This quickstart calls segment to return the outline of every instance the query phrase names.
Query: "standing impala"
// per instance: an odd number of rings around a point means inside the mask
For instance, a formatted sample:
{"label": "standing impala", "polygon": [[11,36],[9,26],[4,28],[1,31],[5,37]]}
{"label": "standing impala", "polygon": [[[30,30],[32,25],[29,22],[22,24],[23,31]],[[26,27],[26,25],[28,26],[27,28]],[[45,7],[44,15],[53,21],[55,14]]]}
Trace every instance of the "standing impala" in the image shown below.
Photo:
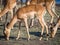
{"label": "standing impala", "polygon": [[[45,6],[44,8],[42,5],[36,4],[38,5],[28,5],[18,9],[18,10],[15,15],[7,26],[4,31],[4,35],[5,35],[7,40],[9,40],[10,34],[11,29],[15,23],[19,20],[19,21],[24,20],[27,31],[28,37],[28,41],[30,39],[29,30],[27,21],[28,17],[33,18],[34,18],[34,14],[38,19],[42,27],[42,29],[41,36],[39,40],[41,40],[43,35],[44,29],[44,25],[46,27],[47,37],[48,35],[48,27],[45,22],[44,20],[44,16],[46,12]],[[17,37],[18,40],[19,36],[19,34]],[[37,15],[35,15],[35,14],[36,14]]]}
{"label": "standing impala", "polygon": [[13,17],[13,9],[16,5],[16,0],[6,0],[7,2],[6,6],[4,8],[0,13],[0,18],[3,16],[9,11],[11,12],[11,17]]}
{"label": "standing impala", "polygon": [[[52,18],[51,17],[51,22],[49,23],[53,23],[54,16],[57,16],[58,17],[56,13],[55,12],[55,0],[29,0],[28,2],[27,0],[27,5],[34,4],[38,4],[43,5],[46,9],[48,13],[49,11],[49,15],[50,14]],[[32,23],[31,26],[33,26],[33,23],[34,19],[32,19]]]}

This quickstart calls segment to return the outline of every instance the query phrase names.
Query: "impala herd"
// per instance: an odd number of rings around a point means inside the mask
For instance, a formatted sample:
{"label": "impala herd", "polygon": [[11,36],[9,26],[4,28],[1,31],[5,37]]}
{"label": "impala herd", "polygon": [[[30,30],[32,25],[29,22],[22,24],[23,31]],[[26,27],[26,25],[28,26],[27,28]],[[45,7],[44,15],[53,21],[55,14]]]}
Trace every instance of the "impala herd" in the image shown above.
{"label": "impala herd", "polygon": [[[49,34],[48,30],[49,30],[52,32],[50,33],[51,37],[54,37],[60,24],[60,17],[56,14],[55,9],[55,0],[27,0],[27,5],[23,7],[18,9],[13,17],[13,8],[16,7],[17,7],[17,2],[16,1],[18,0],[7,0],[7,3],[3,10],[0,12],[0,18],[6,14],[6,13],[10,11],[11,13],[11,17],[12,17],[10,22],[5,28],[4,32],[3,33],[5,37],[6,40],[9,40],[10,34],[11,29],[17,21],[21,21],[20,22],[23,20],[25,24],[28,38],[28,41],[30,39],[29,28],[27,19],[30,17],[31,20],[32,18],[32,24],[29,26],[32,27],[33,26],[34,20],[34,16],[36,16],[39,21],[39,22],[41,25],[42,33],[41,31],[41,36],[39,40],[41,40],[43,36],[44,28],[46,28],[46,33],[48,38]],[[48,26],[44,19],[44,15],[46,14],[47,11],[51,17],[51,22],[50,23],[52,24]],[[52,25],[53,23],[54,16],[55,16],[59,19],[58,20],[55,26]],[[18,40],[20,36],[20,30],[16,39]]]}

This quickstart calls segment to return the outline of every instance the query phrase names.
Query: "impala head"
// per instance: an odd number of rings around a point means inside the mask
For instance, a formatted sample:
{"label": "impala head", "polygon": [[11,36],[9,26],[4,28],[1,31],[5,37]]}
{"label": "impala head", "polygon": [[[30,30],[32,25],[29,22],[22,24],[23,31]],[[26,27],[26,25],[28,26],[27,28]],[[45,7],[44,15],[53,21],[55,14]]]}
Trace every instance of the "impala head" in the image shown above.
{"label": "impala head", "polygon": [[51,37],[53,38],[56,34],[58,28],[60,24],[60,17],[58,17],[57,22],[58,23],[53,23],[49,25],[49,29],[51,32]]}
{"label": "impala head", "polygon": [[9,24],[8,22],[6,27],[5,25],[4,29],[5,28],[3,32],[4,35],[6,40],[9,40],[10,30],[8,27],[7,28],[8,24]]}
{"label": "impala head", "polygon": [[53,38],[55,36],[56,32],[54,28],[56,24],[55,23],[51,23],[50,25],[49,23],[49,28],[51,37]]}

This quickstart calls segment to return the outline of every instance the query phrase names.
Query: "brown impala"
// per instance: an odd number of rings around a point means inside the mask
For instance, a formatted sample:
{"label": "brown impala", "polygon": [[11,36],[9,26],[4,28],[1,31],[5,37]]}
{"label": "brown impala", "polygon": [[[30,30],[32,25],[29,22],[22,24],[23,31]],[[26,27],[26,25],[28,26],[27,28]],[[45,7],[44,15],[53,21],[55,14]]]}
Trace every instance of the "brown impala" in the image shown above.
{"label": "brown impala", "polygon": [[[56,13],[55,12],[55,0],[29,0],[28,2],[27,0],[27,5],[34,4],[39,4],[44,6],[51,16],[52,18],[51,17],[51,22],[49,23],[53,23],[54,16],[57,16],[58,17]],[[32,22],[31,26],[32,28],[33,24],[34,19],[32,19]]]}
{"label": "brown impala", "polygon": [[[42,29],[41,36],[39,40],[41,40],[43,35],[44,29],[44,25],[46,27],[47,37],[48,35],[48,26],[47,26],[45,21],[44,20],[44,16],[46,12],[45,6],[44,8],[42,5],[36,4],[38,5],[28,5],[18,9],[18,10],[15,15],[7,26],[4,31],[4,35],[5,35],[7,40],[9,40],[10,34],[11,29],[15,23],[19,20],[19,21],[24,20],[27,31],[28,37],[28,41],[30,39],[29,30],[27,21],[28,17],[33,18],[34,18],[34,14],[38,19],[42,27]],[[17,37],[18,40],[19,36],[19,34]],[[35,15],[35,14],[36,14],[37,15]]]}
{"label": "brown impala", "polygon": [[7,0],[7,3],[3,10],[0,12],[0,18],[3,16],[9,11],[11,12],[11,17],[13,17],[13,9],[16,5],[16,0]]}

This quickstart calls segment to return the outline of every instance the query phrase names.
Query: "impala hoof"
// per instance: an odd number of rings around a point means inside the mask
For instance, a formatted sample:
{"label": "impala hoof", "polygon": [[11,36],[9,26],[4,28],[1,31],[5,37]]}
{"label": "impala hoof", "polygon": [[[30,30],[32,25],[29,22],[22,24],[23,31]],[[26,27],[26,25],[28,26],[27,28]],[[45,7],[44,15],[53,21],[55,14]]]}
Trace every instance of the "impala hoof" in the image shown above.
{"label": "impala hoof", "polygon": [[7,41],[9,41],[9,38],[6,38]]}
{"label": "impala hoof", "polygon": [[28,40],[30,40],[30,36],[29,35]]}
{"label": "impala hoof", "polygon": [[31,38],[28,38],[28,42],[30,39]]}
{"label": "impala hoof", "polygon": [[39,40],[42,40],[42,38],[41,36]]}
{"label": "impala hoof", "polygon": [[19,38],[16,38],[17,41]]}
{"label": "impala hoof", "polygon": [[29,28],[32,28],[34,26],[29,26]]}

